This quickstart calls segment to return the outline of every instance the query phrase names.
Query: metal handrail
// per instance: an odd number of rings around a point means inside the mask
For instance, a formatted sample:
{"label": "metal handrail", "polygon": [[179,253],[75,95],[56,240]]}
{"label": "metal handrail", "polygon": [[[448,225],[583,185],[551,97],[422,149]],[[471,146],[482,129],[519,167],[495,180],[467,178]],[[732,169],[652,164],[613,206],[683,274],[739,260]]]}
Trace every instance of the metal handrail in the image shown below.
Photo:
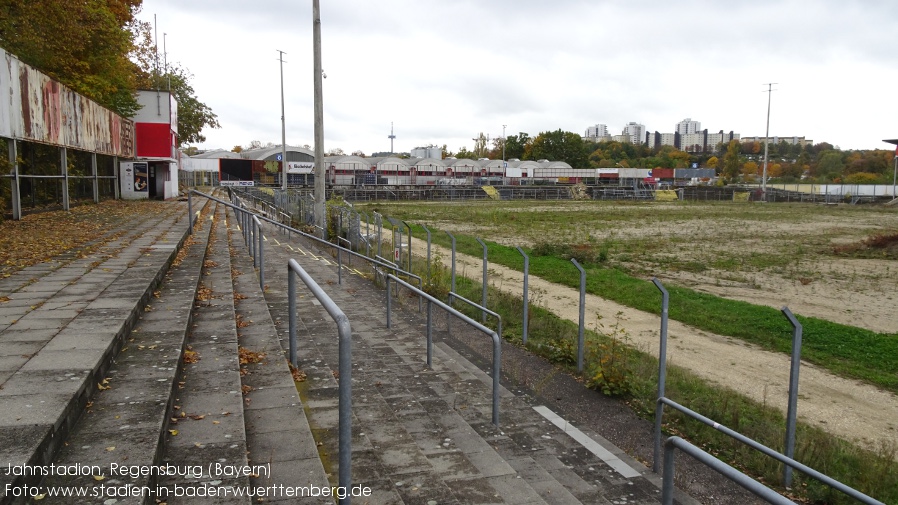
{"label": "metal handrail", "polygon": [[777,493],[771,489],[716,458],[679,437],[671,437],[664,443],[664,471],[662,481],[662,492],[661,505],[674,505],[674,462],[675,450],[679,449],[720,474],[757,496],[775,505],[794,505],[794,502]]}
{"label": "metal handrail", "polygon": [[[258,260],[259,276],[260,288],[264,291],[264,258],[263,239],[264,239],[261,222],[254,214],[252,218],[254,223],[253,231],[258,231],[258,237],[253,238],[258,241],[258,246],[257,250],[258,254]],[[254,256],[254,264],[256,259]]]}
{"label": "metal handrail", "polygon": [[709,426],[769,456],[826,484],[865,504],[874,505],[884,505],[883,503],[856,490],[768,447],[731,429],[689,409],[666,397],[659,397],[658,402],[667,405],[700,422]]}
{"label": "metal handrail", "polygon": [[[492,338],[493,346],[492,377],[493,381],[492,396],[492,424],[499,426],[499,399],[501,364],[501,340],[498,333],[465,315],[436,298],[389,273],[386,277],[386,294],[387,298],[386,319],[387,328],[391,328],[391,298],[389,282],[393,280],[416,293],[420,297],[428,301],[428,316],[430,315],[430,305],[434,304]],[[431,337],[431,328],[432,318],[428,317],[428,348],[432,346]]]}
{"label": "metal handrail", "polygon": [[448,295],[450,302],[454,299],[458,299],[483,312],[496,318],[498,322],[497,332],[501,339],[502,333],[502,320],[501,316],[497,313],[481,305],[469,300],[462,296],[450,291]]}
{"label": "metal handrail", "polygon": [[339,367],[338,371],[339,393],[339,443],[339,485],[344,489],[351,489],[351,427],[352,419],[351,376],[351,325],[346,315],[312,278],[294,259],[289,259],[288,265],[289,341],[290,362],[293,366],[297,366],[296,351],[296,290],[294,273],[300,278],[337,325],[339,340]]}
{"label": "metal handrail", "polygon": [[[255,215],[257,219],[263,222],[267,222],[275,226],[283,228],[302,237],[329,247],[340,249],[340,252],[349,254],[376,265],[384,267],[388,267],[402,275],[408,276],[417,279],[423,283],[421,277],[392,265],[387,265],[382,262],[338,245],[323,239],[283,224],[264,216]],[[192,212],[192,195],[195,194],[217,202],[241,211],[248,221],[248,214],[254,214],[236,204],[224,201],[204,193],[197,190],[191,189],[188,193],[188,213]],[[189,233],[193,234],[193,223],[188,220],[189,228]],[[247,234],[245,240],[247,246],[251,245]],[[248,224],[242,224],[245,230]]]}

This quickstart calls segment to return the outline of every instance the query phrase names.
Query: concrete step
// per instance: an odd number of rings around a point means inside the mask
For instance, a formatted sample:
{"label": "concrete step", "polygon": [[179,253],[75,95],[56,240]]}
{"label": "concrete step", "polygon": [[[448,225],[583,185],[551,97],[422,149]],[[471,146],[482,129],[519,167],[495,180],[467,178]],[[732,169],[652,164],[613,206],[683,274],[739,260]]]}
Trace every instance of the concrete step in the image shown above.
{"label": "concrete step", "polygon": [[[265,294],[275,320],[286,320],[286,258],[296,259],[347,314],[353,329],[353,428],[352,483],[371,490],[368,503],[657,503],[661,495],[657,486],[642,475],[649,470],[581,432],[575,430],[548,409],[531,404],[502,387],[500,426],[491,425],[491,377],[444,343],[436,344],[432,370],[425,367],[424,316],[417,312],[417,302],[410,302],[393,313],[393,329],[385,328],[384,292],[346,267],[342,285],[337,284],[336,266],[312,245],[280,236],[267,228],[266,281],[269,287]],[[336,486],[337,465],[338,341],[333,321],[307,291],[299,287],[298,313],[302,320],[298,347],[301,369],[309,376],[299,389],[330,482]],[[471,331],[456,322],[452,332]],[[284,343],[286,327],[283,323],[278,329]],[[355,264],[356,272],[365,268]]]}
{"label": "concrete step", "polygon": [[81,258],[74,254],[24,270],[6,280],[6,286],[14,286],[27,275],[29,282],[12,291],[0,317],[13,317],[0,324],[0,432],[0,460],[15,468],[26,470],[27,475],[0,475],[0,503],[17,502],[25,485],[40,485],[44,476],[40,474],[50,464],[96,392],[106,387],[107,372],[118,351],[126,345],[131,330],[167,271],[186,235],[186,206],[173,201],[170,210],[145,220],[135,220],[140,224],[133,233],[128,232]]}
{"label": "concrete step", "polygon": [[188,474],[178,473],[161,477],[158,484],[169,493],[164,501],[171,504],[192,503],[249,504],[252,500],[246,493],[249,482],[249,474],[258,471],[248,467],[243,399],[238,358],[237,330],[234,307],[235,293],[233,289],[225,206],[218,206],[213,234],[206,252],[202,277],[194,306],[193,319],[174,395],[169,427],[164,433],[164,451],[160,459],[163,466],[194,469]]}
{"label": "concrete step", "polygon": [[83,497],[45,497],[47,503],[103,503],[114,498],[117,503],[154,503],[159,483],[158,466],[165,431],[168,427],[174,392],[178,387],[176,380],[187,333],[192,321],[191,312],[205,257],[205,252],[212,227],[210,220],[196,226],[190,245],[167,273],[163,282],[150,301],[141,308],[137,323],[129,333],[121,350],[98,384],[96,393],[86,407],[53,464],[63,467],[86,466],[90,471],[48,477],[43,485],[53,493],[64,492],[85,493]]}
{"label": "concrete step", "polygon": [[[233,276],[236,316],[242,323],[238,331],[238,343],[249,352],[248,356],[261,355],[261,360],[243,364],[241,377],[245,392],[244,414],[249,464],[264,466],[266,471],[257,472],[258,477],[250,478],[254,493],[265,498],[267,502],[295,503],[297,498],[288,496],[283,489],[289,487],[308,489],[311,495],[312,486],[326,486],[328,480],[309,426],[285,352],[278,339],[278,333],[252,263],[252,259],[246,252],[241,233],[233,221],[229,228],[231,235]],[[320,503],[334,503],[330,498],[320,497]],[[302,503],[317,503],[310,497],[305,497]]]}

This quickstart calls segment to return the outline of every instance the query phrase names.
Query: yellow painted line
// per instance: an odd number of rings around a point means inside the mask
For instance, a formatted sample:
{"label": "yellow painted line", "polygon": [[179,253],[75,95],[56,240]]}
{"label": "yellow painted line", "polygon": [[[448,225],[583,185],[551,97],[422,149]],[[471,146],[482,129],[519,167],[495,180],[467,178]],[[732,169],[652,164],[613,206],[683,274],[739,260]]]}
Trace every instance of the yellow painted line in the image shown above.
{"label": "yellow painted line", "polygon": [[328,266],[332,264],[331,262],[326,259],[322,257],[323,258],[319,258],[319,260],[324,262]]}
{"label": "yellow painted line", "polygon": [[282,245],[277,239],[273,239],[277,246],[278,244],[278,246]]}
{"label": "yellow painted line", "polygon": [[362,276],[364,276],[364,273],[358,270],[353,268],[354,269],[350,269],[356,274]]}

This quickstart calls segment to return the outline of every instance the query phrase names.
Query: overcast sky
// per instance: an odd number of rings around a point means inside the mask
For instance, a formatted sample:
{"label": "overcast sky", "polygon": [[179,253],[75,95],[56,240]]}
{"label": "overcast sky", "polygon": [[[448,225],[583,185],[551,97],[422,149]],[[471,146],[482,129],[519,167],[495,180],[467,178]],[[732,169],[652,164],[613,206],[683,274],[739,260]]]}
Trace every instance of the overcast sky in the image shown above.
{"label": "overcast sky", "polygon": [[[526,132],[532,136],[559,129],[584,134],[587,127],[602,123],[617,135],[630,120],[645,125],[649,131],[673,132],[677,122],[690,117],[710,132],[733,131],[744,136],[764,136],[768,99],[766,83],[774,82],[770,120],[770,136],[799,136],[849,149],[892,148],[881,140],[898,136],[898,0],[757,0],[750,2],[687,0],[604,1],[600,0],[321,0],[325,150],[390,151],[390,124],[394,123],[396,153],[431,144],[471,150],[479,132],[495,137]],[[152,22],[155,13],[161,53],[164,33],[169,62],[178,62],[192,73],[196,96],[215,111],[223,128],[204,130],[207,140],[200,148],[230,148],[256,140],[281,144],[281,111],[278,49],[284,51],[286,138],[289,145],[313,144],[313,84],[312,1],[287,0],[145,0],[140,18]]]}

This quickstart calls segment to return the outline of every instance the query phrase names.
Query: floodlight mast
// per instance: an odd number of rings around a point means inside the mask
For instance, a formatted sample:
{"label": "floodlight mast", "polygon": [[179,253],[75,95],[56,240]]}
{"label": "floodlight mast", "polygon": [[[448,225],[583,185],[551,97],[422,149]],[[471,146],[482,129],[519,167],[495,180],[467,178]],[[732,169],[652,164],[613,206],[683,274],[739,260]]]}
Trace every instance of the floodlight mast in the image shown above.
{"label": "floodlight mast", "polygon": [[325,181],[323,135],[323,108],[322,85],[321,38],[321,26],[319,0],[313,0],[313,38],[314,66],[313,70],[314,76],[314,127],[315,161],[314,202],[314,213],[316,222],[322,234],[327,230],[325,202]]}
{"label": "floodlight mast", "polygon": [[503,162],[505,161],[506,157],[506,125],[503,124],[503,128],[502,147],[503,151],[502,158]]}
{"label": "floodlight mast", "polygon": [[282,188],[286,193],[287,189],[288,169],[286,150],[285,133],[284,83],[283,76],[283,56],[285,52],[280,50],[276,50],[280,53],[279,59],[280,63],[281,104],[282,114],[281,118],[282,122],[282,158],[281,162],[282,174]]}

